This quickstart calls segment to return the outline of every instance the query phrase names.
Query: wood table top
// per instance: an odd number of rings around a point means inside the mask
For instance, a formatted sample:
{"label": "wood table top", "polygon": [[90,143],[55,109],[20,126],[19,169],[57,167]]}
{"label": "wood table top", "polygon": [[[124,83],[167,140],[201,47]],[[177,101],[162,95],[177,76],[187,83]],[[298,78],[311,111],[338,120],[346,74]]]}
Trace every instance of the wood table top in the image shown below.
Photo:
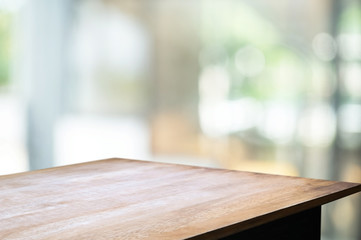
{"label": "wood table top", "polygon": [[85,163],[8,175],[0,176],[0,239],[75,239],[79,240],[100,239],[215,239],[308,209],[321,205],[357,192],[361,191],[361,184],[329,181],[217,169],[122,159],[108,159]]}

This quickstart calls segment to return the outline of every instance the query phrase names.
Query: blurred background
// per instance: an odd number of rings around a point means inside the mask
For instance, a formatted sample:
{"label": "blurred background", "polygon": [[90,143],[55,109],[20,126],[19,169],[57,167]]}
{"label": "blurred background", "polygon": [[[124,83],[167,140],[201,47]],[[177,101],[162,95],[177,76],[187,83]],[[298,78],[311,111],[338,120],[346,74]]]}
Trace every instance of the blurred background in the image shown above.
{"label": "blurred background", "polygon": [[[251,0],[190,0],[0,0],[0,174],[4,174],[112,157],[131,158],[335,180],[361,182],[361,2],[355,0],[281,1]],[[322,240],[361,240],[361,197],[355,195],[324,207]]]}

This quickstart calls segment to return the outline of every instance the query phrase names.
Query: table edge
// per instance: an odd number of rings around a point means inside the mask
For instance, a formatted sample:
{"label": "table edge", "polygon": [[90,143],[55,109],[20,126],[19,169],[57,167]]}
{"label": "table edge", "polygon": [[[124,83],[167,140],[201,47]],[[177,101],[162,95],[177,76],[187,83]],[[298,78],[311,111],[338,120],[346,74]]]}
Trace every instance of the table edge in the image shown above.
{"label": "table edge", "polygon": [[304,202],[291,206],[284,208],[255,217],[251,219],[229,225],[193,236],[186,238],[188,240],[213,240],[228,236],[239,232],[245,230],[262,225],[263,224],[285,217],[326,204],[331,202],[348,196],[354,194],[361,192],[361,184],[354,183],[356,184],[352,187],[339,191]]}

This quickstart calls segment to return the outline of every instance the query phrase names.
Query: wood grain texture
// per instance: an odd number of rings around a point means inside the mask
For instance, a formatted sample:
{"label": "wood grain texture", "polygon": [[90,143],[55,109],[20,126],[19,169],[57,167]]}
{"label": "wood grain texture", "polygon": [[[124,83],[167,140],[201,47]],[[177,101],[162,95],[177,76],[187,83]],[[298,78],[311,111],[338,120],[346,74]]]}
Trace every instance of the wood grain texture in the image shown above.
{"label": "wood grain texture", "polygon": [[345,196],[361,191],[361,184],[319,180],[216,169],[121,159],[108,159],[104,160],[4,176],[0,176],[0,239],[87,239],[183,239],[187,238],[204,239],[217,239],[308,209],[321,205]]}

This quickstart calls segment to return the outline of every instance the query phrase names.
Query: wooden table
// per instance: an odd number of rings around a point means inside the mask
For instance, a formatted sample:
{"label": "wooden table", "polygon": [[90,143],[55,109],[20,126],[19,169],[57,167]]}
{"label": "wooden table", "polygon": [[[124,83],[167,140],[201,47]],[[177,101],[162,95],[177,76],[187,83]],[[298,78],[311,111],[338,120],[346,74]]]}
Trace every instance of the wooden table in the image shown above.
{"label": "wooden table", "polygon": [[320,239],[320,219],[321,205],[357,192],[361,191],[361,184],[310,179],[245,172],[121,159],[109,159],[10,175],[0,176],[0,239],[74,239],[78,240],[101,239],[208,239]]}

